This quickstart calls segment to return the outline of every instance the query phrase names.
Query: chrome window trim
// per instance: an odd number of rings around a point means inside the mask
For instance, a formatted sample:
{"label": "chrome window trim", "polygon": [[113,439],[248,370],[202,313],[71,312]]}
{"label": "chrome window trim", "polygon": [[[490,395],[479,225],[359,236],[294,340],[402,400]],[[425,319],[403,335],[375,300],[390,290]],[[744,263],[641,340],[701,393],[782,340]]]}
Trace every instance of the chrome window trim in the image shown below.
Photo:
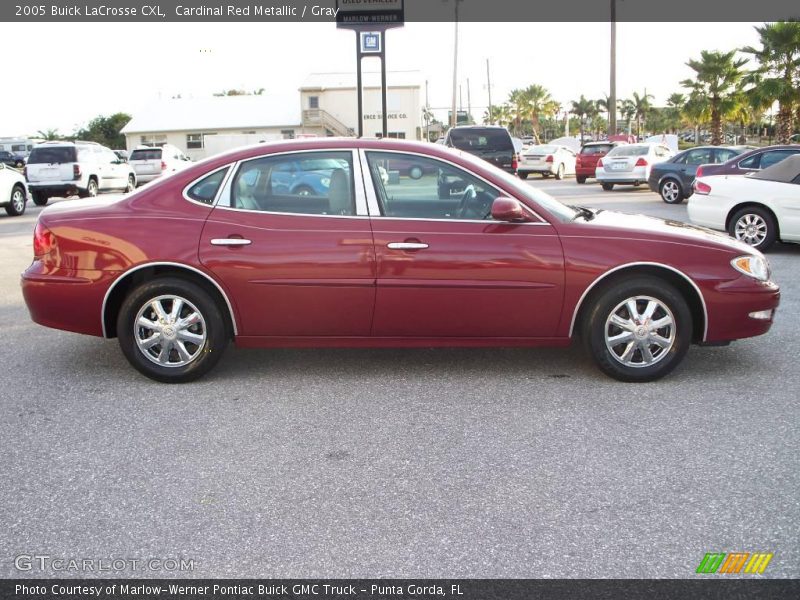
{"label": "chrome window trim", "polygon": [[[183,188],[182,193],[183,198],[190,203],[209,208],[213,208],[217,202],[222,191],[231,173],[230,169],[233,163],[230,163],[208,172],[207,172],[193,180]],[[188,196],[188,190],[196,184],[206,178],[224,169],[229,169],[222,181],[211,203],[205,203],[193,199]]]}
{"label": "chrome window trim", "polygon": [[578,313],[586,297],[593,288],[604,279],[615,272],[629,267],[642,266],[652,266],[664,268],[673,272],[684,278],[696,291],[700,299],[704,317],[704,328],[702,340],[706,342],[708,326],[708,317],[707,306],[702,292],[695,282],[687,275],[683,272],[673,267],[662,263],[641,261],[642,262],[633,262],[620,265],[602,273],[586,288],[580,297],[575,307],[572,318],[569,331],[569,337],[572,337]]}
{"label": "chrome window trim", "polygon": [[[368,218],[367,203],[364,193],[363,180],[359,186],[359,181],[362,176],[360,163],[358,159],[357,152],[354,148],[331,148],[325,149],[314,148],[310,149],[294,150],[274,153],[266,153],[238,161],[234,164],[218,197],[214,207],[220,209],[259,214],[268,214],[308,217],[345,218]],[[330,152],[351,153],[351,158],[355,209],[356,215],[326,215],[322,214],[256,210],[221,205],[220,202],[224,196],[230,200],[231,189],[235,176],[245,163],[265,158],[269,158],[295,154],[322,153],[332,153]]]}
{"label": "chrome window trim", "polygon": [[[526,204],[513,195],[508,196],[516,200],[539,221],[523,223],[509,223],[504,221],[473,219],[429,218],[383,216],[381,212],[374,184],[367,160],[367,152],[373,152],[410,155],[442,162],[467,173],[494,189],[499,187],[477,174],[451,161],[435,156],[431,156],[409,151],[395,150],[365,149],[361,148],[359,152],[361,158],[365,189],[367,197],[367,204],[370,216],[384,220],[423,221],[494,224],[548,226],[552,227],[552,225]],[[503,193],[509,194],[505,190],[497,190]]]}
{"label": "chrome window trim", "polygon": [[218,282],[211,276],[195,267],[181,263],[162,261],[153,261],[135,266],[125,271],[116,278],[109,287],[104,296],[101,309],[101,325],[103,338],[109,338],[105,326],[105,317],[107,301],[111,293],[119,282],[133,272],[149,267],[160,266],[173,266],[183,268],[189,270],[202,276],[214,285],[224,299],[229,311],[234,335],[238,335],[238,329],[235,314],[227,294]]}

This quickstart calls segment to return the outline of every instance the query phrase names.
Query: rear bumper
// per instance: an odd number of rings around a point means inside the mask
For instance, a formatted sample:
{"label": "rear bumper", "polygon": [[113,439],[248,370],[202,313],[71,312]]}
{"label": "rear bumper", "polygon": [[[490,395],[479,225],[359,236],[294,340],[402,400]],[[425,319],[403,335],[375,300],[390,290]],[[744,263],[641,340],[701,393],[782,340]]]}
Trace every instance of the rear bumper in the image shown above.
{"label": "rear bumper", "polygon": [[530,165],[521,163],[518,165],[517,172],[520,173],[546,173],[555,174],[555,169],[551,163],[544,165]]}
{"label": "rear bumper", "polygon": [[102,336],[102,307],[106,292],[119,273],[111,272],[79,270],[54,270],[46,268],[41,261],[36,260],[21,274],[21,286],[24,299],[33,321],[43,326],[89,335]]}
{"label": "rear bumper", "polygon": [[588,177],[595,178],[596,167],[576,167],[576,176],[584,177]]}
{"label": "rear bumper", "polygon": [[690,222],[694,224],[722,231],[726,231],[726,220],[730,207],[722,199],[712,198],[708,196],[698,194],[694,194],[688,203],[687,210]]}
{"label": "rear bumper", "polygon": [[611,172],[607,171],[603,168],[599,168],[595,170],[595,176],[597,180],[601,182],[626,184],[641,183],[649,182],[649,172],[646,167],[637,167],[630,171],[620,172]]}
{"label": "rear bumper", "polygon": [[137,184],[142,184],[150,182],[162,176],[162,173],[152,174],[143,174],[135,173]]}
{"label": "rear bumper", "polygon": [[82,190],[86,190],[86,185],[80,180],[62,181],[38,182],[29,182],[28,187],[31,192],[43,192],[53,196],[66,196],[73,195]]}

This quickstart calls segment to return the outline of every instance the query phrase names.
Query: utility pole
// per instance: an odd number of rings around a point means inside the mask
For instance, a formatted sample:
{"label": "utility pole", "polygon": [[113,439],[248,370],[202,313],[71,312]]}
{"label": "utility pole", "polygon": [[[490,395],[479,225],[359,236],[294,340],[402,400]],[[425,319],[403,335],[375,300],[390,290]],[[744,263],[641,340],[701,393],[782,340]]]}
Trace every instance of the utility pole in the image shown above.
{"label": "utility pole", "polygon": [[430,142],[430,107],[428,97],[428,79],[425,82],[425,104],[426,108],[425,112],[426,134],[426,142]]}
{"label": "utility pole", "polygon": [[494,124],[491,95],[491,85],[489,65],[489,60],[487,57],[486,61],[487,77],[488,101],[489,106],[488,108],[489,120],[489,124],[492,125]]}
{"label": "utility pole", "polygon": [[610,84],[609,109],[609,126],[608,135],[615,135],[617,131],[617,110],[616,87],[616,0],[610,0],[610,21],[611,27],[610,50]]}
{"label": "utility pole", "polygon": [[457,100],[457,93],[458,89],[457,78],[458,50],[458,7],[460,0],[454,0],[455,12],[455,23],[454,46],[453,86],[452,95],[452,111],[450,123],[451,127],[455,127],[457,122],[456,104]]}
{"label": "utility pole", "polygon": [[[468,117],[471,117],[472,113],[471,108],[471,104],[470,85],[469,78],[467,78],[467,111]],[[471,120],[470,123],[471,125]]]}

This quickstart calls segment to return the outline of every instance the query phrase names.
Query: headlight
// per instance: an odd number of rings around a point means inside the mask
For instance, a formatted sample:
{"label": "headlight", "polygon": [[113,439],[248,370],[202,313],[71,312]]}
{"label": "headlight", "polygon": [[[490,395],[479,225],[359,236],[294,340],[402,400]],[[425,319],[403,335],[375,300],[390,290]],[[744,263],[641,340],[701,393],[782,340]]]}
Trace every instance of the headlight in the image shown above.
{"label": "headlight", "polygon": [[768,261],[764,257],[755,255],[746,255],[735,258],[731,261],[731,265],[738,271],[748,276],[761,281],[767,281],[770,276],[770,270]]}
{"label": "headlight", "polygon": [[320,182],[323,187],[329,187],[330,183],[330,178],[324,177],[320,179]]}

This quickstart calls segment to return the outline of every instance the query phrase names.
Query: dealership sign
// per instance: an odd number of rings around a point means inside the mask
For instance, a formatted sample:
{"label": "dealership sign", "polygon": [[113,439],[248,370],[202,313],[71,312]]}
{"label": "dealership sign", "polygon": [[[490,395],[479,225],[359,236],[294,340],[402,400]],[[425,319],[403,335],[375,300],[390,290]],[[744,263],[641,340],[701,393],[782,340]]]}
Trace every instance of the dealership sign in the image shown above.
{"label": "dealership sign", "polygon": [[402,26],[404,19],[404,0],[337,0],[337,8],[336,19],[338,27],[347,28],[372,27],[379,25],[386,27]]}

